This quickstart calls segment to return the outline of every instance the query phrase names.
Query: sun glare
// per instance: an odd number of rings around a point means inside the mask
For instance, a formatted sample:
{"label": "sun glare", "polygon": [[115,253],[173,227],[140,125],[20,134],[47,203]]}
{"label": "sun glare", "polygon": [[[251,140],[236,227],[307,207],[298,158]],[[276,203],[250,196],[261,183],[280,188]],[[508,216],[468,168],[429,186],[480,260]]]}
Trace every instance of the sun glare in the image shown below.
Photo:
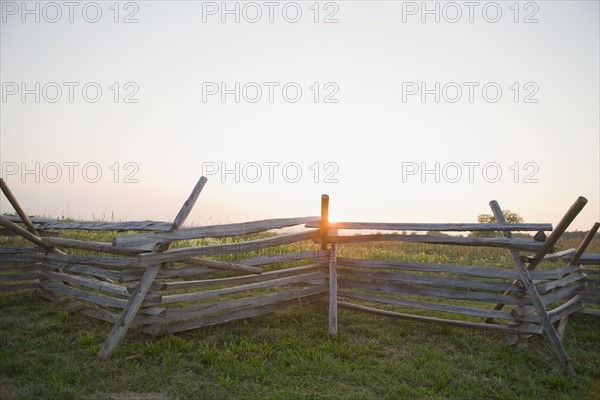
{"label": "sun glare", "polygon": [[330,225],[333,225],[338,222],[346,222],[348,221],[347,216],[343,211],[337,210],[332,210],[330,207],[329,214],[329,221]]}

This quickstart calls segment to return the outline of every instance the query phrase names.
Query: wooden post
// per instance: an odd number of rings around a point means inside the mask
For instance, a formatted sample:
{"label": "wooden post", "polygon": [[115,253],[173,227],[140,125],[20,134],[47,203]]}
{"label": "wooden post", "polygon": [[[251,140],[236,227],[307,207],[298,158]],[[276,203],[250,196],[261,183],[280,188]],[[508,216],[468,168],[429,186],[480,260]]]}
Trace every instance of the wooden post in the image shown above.
{"label": "wooden post", "polygon": [[40,235],[37,231],[27,215],[21,207],[15,197],[10,190],[4,179],[0,178],[0,188],[7,198],[19,216],[29,232],[38,237],[40,237]]}
{"label": "wooden post", "polygon": [[40,247],[41,247],[48,251],[51,251],[51,246],[43,242],[40,237],[28,231],[17,225],[11,221],[0,215],[0,225],[6,228],[24,238]]}
{"label": "wooden post", "polygon": [[[542,261],[544,257],[554,246],[561,236],[566,230],[571,223],[587,203],[587,199],[580,196],[572,205],[553,231],[550,234],[544,244],[530,260],[527,269],[532,270],[536,268],[538,264]],[[489,204],[496,219],[499,223],[506,220],[497,201],[491,200]],[[501,234],[505,237],[512,237],[511,231],[502,231]],[[504,306],[504,304],[496,304],[493,309],[496,310],[501,310]],[[511,250],[511,254],[513,257],[518,256],[518,252]],[[509,295],[511,291],[507,291],[504,295]],[[489,318],[484,321],[487,322],[492,322]]]}
{"label": "wooden post", "polygon": [[[575,372],[568,356],[561,342],[559,335],[555,329],[547,313],[543,302],[531,277],[529,270],[525,265],[519,256],[518,250],[511,250],[511,254],[521,281],[528,293],[538,316],[556,354],[563,365],[566,369],[569,375],[574,376]],[[490,205],[496,219],[499,223],[507,223],[500,207],[496,201],[491,201]],[[570,220],[574,219],[577,214],[581,209],[580,207],[577,212],[569,216]],[[546,252],[552,248],[553,244],[550,246],[546,246]],[[509,236],[511,232],[502,232],[503,235]],[[553,238],[555,244],[560,236]],[[561,226],[562,232],[566,229],[567,226]],[[542,250],[541,248],[534,259],[536,258]],[[571,213],[572,207],[567,214]],[[539,260],[543,259],[544,253]],[[578,201],[583,198],[579,197]],[[564,217],[561,224],[565,219]]]}
{"label": "wooden post", "polygon": [[600,227],[600,222],[596,222],[586,236],[574,254],[569,262],[569,265],[575,265],[579,264],[580,259],[583,254],[593,239],[596,233]]}
{"label": "wooden post", "polygon": [[[497,201],[493,200],[489,202],[490,209],[491,208],[497,222],[502,224],[502,221],[506,221],[504,217],[503,213]],[[518,251],[511,249],[510,252],[513,260],[520,259],[520,255]],[[501,236],[508,238],[512,238],[512,231],[501,231]],[[493,309],[498,311],[502,309],[505,305],[500,303],[495,305]],[[490,324],[493,320],[493,318],[487,318],[483,321]],[[505,291],[503,295],[509,295],[512,293],[509,291]],[[512,344],[516,343],[516,338],[514,342],[511,339],[510,343]],[[514,285],[518,282],[515,280],[511,283]]]}
{"label": "wooden post", "polygon": [[46,243],[39,237],[32,233],[24,229],[12,222],[5,218],[0,215],[0,225],[10,230],[42,248],[48,252],[60,254],[67,254],[56,248]]}
{"label": "wooden post", "polygon": [[48,244],[40,239],[40,235],[37,231],[29,218],[18,202],[8,186],[4,180],[0,177],[0,188],[7,198],[27,228],[26,230],[5,218],[0,216],[0,225],[8,229],[41,247],[48,252],[59,254],[67,254],[54,246]]}
{"label": "wooden post", "polygon": [[321,196],[321,219],[320,223],[321,229],[321,250],[327,250],[327,235],[328,225],[329,203],[329,197],[326,193]]}
{"label": "wooden post", "polygon": [[571,223],[588,202],[586,198],[580,196],[572,205],[560,221],[556,227],[552,230],[544,244],[538,251],[530,261],[528,265],[528,270],[534,270],[548,252],[550,252],[560,237],[566,230]]}
{"label": "wooden post", "polygon": [[[129,300],[119,319],[115,324],[109,336],[104,343],[98,355],[101,358],[108,358],[112,356],[118,345],[125,335],[143,302],[155,278],[163,264],[152,265],[147,267],[139,283]],[[174,221],[170,231],[174,231],[182,225],[193,207],[199,195],[208,179],[202,176],[195,186],[192,192],[180,210]],[[163,251],[169,248],[171,241],[165,241],[159,245],[159,251]]]}
{"label": "wooden post", "polygon": [[[172,232],[178,229],[182,226],[189,215],[202,190],[205,185],[207,181],[206,177],[202,176],[196,184],[187,200],[182,206],[179,212],[175,218],[172,226],[169,232]],[[170,241],[166,241],[159,246],[159,251],[164,251],[170,246],[171,242]]]}
{"label": "wooden post", "polygon": [[331,247],[329,254],[329,330],[328,328],[330,334],[337,334],[338,327],[337,324],[337,316],[338,312],[337,297],[338,284],[337,283],[337,244],[333,243]]}
{"label": "wooden post", "polygon": [[[329,317],[328,330],[330,334],[337,334],[337,268],[337,245],[333,244],[329,250],[329,305]],[[328,219],[329,209],[329,197],[326,193],[321,196],[321,219],[320,223],[321,229],[321,250],[327,250],[328,245],[327,238],[329,231],[329,223]]]}

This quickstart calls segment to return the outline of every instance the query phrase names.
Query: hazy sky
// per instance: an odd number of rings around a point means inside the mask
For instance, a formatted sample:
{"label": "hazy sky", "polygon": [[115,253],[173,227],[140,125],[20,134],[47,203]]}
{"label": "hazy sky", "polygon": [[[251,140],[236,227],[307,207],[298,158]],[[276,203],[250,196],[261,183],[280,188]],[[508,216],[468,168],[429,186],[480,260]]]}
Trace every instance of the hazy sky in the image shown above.
{"label": "hazy sky", "polygon": [[[467,2],[336,1],[332,2],[174,2],[152,1],[120,2],[1,2],[1,55],[2,94],[0,135],[2,174],[28,213],[88,219],[172,219],[203,172],[209,180],[190,220],[194,225],[318,214],[321,193],[331,194],[331,219],[362,221],[419,222],[474,222],[479,213],[489,213],[488,201],[495,199],[504,207],[521,214],[527,222],[557,222],[579,194],[590,201],[571,228],[586,230],[600,218],[599,1]],[[3,197],[1,211],[13,211]]]}

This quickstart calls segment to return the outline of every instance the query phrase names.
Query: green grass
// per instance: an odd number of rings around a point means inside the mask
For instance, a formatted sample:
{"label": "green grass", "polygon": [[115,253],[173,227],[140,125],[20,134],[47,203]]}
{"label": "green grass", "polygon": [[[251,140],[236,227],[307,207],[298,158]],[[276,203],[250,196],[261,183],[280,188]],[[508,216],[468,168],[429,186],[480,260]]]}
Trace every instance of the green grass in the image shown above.
{"label": "green grass", "polygon": [[109,324],[95,321],[60,309],[39,297],[22,292],[1,295],[0,393],[2,399],[190,399],[472,399],[599,399],[600,388],[600,321],[590,316],[575,316],[570,320],[564,344],[579,376],[571,380],[564,375],[546,339],[540,336],[515,347],[506,347],[501,344],[502,335],[449,327],[403,321],[342,310],[339,316],[339,335],[327,335],[327,309],[316,305],[176,335],[152,339],[132,333],[111,360],[98,360],[95,355],[111,328]]}

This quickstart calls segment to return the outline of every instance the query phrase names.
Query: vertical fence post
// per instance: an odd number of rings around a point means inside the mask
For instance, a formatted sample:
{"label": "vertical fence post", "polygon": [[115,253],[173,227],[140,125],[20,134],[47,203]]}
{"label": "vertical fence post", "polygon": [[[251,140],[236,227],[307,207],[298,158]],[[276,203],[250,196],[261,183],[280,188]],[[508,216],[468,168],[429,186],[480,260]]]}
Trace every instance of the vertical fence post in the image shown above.
{"label": "vertical fence post", "polygon": [[329,195],[323,194],[321,198],[321,250],[327,251],[329,264],[329,307],[328,330],[330,334],[337,334],[337,267],[337,247],[334,243],[328,250],[328,245],[327,241],[329,220],[328,222],[329,206]]}
{"label": "vertical fence post", "polygon": [[337,313],[338,309],[337,302],[337,244],[333,243],[329,252],[329,321],[328,330],[330,334],[336,334],[338,329],[337,324]]}
{"label": "vertical fence post", "polygon": [[320,223],[321,235],[321,250],[327,250],[327,234],[328,226],[329,204],[329,197],[326,193],[321,196],[321,219]]}

